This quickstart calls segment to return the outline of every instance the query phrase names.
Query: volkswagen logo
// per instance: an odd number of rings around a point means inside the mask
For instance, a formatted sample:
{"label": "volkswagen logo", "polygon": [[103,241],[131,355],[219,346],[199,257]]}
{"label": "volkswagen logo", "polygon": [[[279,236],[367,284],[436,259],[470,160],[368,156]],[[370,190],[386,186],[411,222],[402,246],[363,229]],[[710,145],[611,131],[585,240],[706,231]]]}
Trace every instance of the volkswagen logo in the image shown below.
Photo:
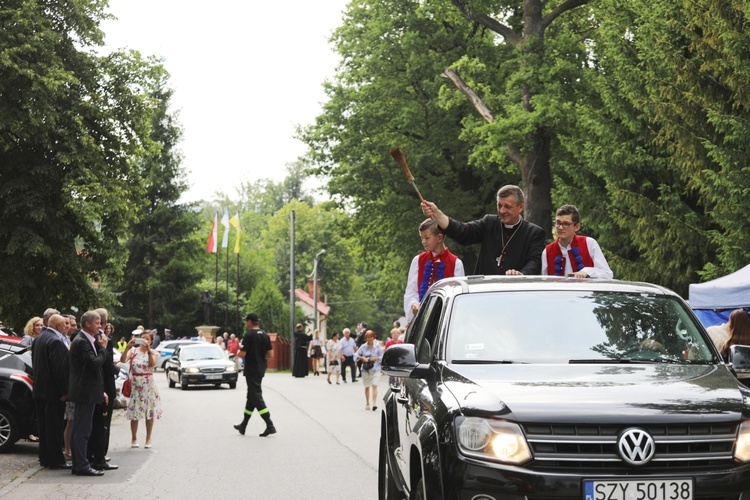
{"label": "volkswagen logo", "polygon": [[635,428],[631,428],[624,431],[620,436],[617,443],[619,456],[626,462],[632,465],[640,466],[648,463],[653,457],[655,453],[655,443],[651,435],[641,429]]}

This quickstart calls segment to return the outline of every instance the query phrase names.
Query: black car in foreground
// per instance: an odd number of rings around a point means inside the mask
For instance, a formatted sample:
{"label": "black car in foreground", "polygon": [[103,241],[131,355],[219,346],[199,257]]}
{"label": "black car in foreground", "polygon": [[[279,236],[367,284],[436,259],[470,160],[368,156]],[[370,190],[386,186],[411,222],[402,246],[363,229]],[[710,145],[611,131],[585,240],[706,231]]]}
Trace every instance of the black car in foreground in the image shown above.
{"label": "black car in foreground", "polygon": [[36,433],[36,424],[33,397],[33,386],[31,360],[28,347],[12,341],[0,340],[0,452],[8,451],[20,438]]}
{"label": "black car in foreground", "polygon": [[475,277],[443,279],[431,288],[407,333],[406,342],[386,349],[382,363],[384,372],[393,377],[382,412],[379,475],[379,498],[490,500],[709,500],[750,499],[750,391],[738,381],[731,366],[723,363],[705,331],[684,301],[671,291],[652,284],[550,277]]}

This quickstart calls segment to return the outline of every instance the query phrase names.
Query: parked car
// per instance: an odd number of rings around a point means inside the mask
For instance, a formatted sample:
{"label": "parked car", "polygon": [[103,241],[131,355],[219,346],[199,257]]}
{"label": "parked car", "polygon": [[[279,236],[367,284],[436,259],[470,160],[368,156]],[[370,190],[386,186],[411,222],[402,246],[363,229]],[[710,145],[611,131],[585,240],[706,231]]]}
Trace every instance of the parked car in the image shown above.
{"label": "parked car", "polygon": [[23,335],[19,335],[9,327],[0,327],[0,340],[15,342],[19,342],[23,339]]}
{"label": "parked car", "polygon": [[189,385],[212,384],[218,387],[223,383],[227,383],[231,389],[236,388],[238,374],[235,364],[228,359],[226,352],[216,345],[200,342],[199,345],[187,345],[179,346],[172,357],[167,362],[165,368],[166,374],[170,388],[174,388],[177,382],[181,385],[181,389],[186,390]]}
{"label": "parked car", "polygon": [[546,277],[473,277],[444,279],[431,288],[407,333],[406,343],[392,346],[383,354],[383,372],[397,378],[390,383],[381,417],[379,498],[457,499],[704,500],[750,498],[750,391],[738,381],[731,366],[723,362],[700,322],[682,299],[671,291],[653,284]]}
{"label": "parked car", "polygon": [[33,399],[33,385],[31,364],[27,346],[21,345],[13,341],[0,340],[0,452],[8,451],[20,438],[36,433],[36,418]]}
{"label": "parked car", "polygon": [[178,340],[162,341],[154,350],[159,354],[159,358],[157,360],[156,367],[164,369],[168,360],[172,357],[177,347],[184,345],[189,345],[203,343],[191,340],[184,339],[182,340]]}

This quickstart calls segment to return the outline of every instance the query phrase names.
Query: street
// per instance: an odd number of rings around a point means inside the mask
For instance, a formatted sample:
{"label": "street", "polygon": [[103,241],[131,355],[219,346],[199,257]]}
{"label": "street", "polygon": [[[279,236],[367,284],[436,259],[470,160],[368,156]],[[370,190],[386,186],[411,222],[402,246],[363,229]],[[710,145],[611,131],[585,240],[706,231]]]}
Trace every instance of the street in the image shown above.
{"label": "street", "polygon": [[[187,391],[168,388],[164,374],[160,371],[154,375],[162,398],[163,418],[155,422],[151,449],[144,449],[145,434],[144,421],[140,422],[138,438],[141,448],[130,448],[129,422],[124,419],[124,410],[116,410],[109,455],[112,463],[120,466],[119,470],[105,472],[103,477],[78,477],[67,471],[40,469],[27,478],[15,481],[0,491],[0,497],[9,499],[50,498],[199,498],[235,495],[266,499],[304,498],[329,500],[353,495],[358,498],[373,499],[377,497],[377,471],[380,411],[366,411],[361,381],[328,385],[324,376],[295,379],[288,373],[268,373],[263,381],[264,397],[279,433],[263,439],[257,435],[265,428],[263,420],[255,412],[243,437],[231,426],[241,421],[245,397],[245,381],[241,376],[237,388],[192,387]],[[380,401],[387,387],[387,377],[382,377],[379,392]]]}

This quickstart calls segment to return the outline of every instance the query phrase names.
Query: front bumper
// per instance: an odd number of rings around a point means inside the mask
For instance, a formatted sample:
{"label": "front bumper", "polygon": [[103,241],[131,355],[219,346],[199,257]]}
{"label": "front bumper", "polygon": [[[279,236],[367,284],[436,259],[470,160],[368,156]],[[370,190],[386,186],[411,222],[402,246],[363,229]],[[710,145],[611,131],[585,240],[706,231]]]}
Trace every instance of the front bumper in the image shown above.
{"label": "front bumper", "polygon": [[732,469],[705,471],[688,470],[684,472],[674,471],[667,473],[658,473],[633,470],[626,473],[611,473],[603,474],[599,471],[588,473],[581,471],[566,474],[535,471],[521,468],[501,467],[467,462],[461,459],[456,459],[445,477],[444,490],[447,498],[465,500],[480,498],[484,500],[502,500],[571,499],[584,500],[583,481],[593,479],[624,479],[652,477],[656,479],[685,478],[694,478],[693,499],[750,500],[750,465],[742,465]]}
{"label": "front bumper", "polygon": [[222,373],[184,373],[181,375],[182,379],[185,383],[193,385],[204,384],[237,383],[238,377],[238,372],[226,372]]}

